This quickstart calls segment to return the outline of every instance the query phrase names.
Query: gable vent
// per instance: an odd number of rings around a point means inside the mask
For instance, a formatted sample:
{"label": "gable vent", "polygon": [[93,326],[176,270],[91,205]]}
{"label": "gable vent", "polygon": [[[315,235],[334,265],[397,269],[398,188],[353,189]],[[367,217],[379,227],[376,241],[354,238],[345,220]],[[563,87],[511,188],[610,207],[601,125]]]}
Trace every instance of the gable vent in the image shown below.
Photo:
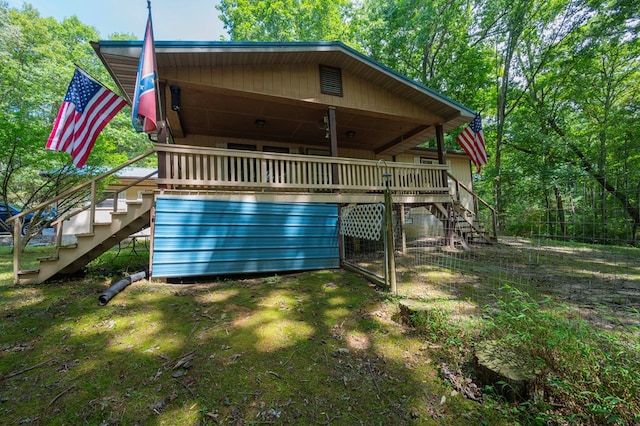
{"label": "gable vent", "polygon": [[321,93],[331,95],[343,97],[343,93],[341,73],[341,69],[322,65],[320,65],[320,77]]}

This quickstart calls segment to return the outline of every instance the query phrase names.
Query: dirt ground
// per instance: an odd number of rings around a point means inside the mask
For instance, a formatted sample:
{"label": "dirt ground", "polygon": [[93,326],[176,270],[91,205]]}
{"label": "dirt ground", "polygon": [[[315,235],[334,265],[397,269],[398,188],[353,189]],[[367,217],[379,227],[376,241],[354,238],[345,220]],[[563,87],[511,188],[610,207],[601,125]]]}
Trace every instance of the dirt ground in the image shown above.
{"label": "dirt ground", "polygon": [[584,319],[608,328],[622,326],[640,327],[640,250],[636,248],[627,248],[590,245],[568,245],[545,242],[532,242],[521,239],[503,239],[501,243],[476,253],[479,259],[501,259],[506,271],[503,275],[508,284],[509,280],[532,295],[546,296],[563,303],[576,310]]}
{"label": "dirt ground", "polygon": [[[475,245],[471,250],[451,249],[429,242],[413,241],[405,254],[397,252],[396,259],[398,290],[399,295],[437,302],[441,306],[448,304],[456,314],[478,315],[487,304],[494,302],[507,285],[525,291],[535,299],[540,300],[547,298],[564,305],[577,316],[606,329],[629,328],[640,334],[640,249],[631,247],[617,247],[530,240],[514,238],[502,238],[499,243],[492,245]],[[383,275],[384,253],[379,253],[376,257],[369,253],[360,264]]]}

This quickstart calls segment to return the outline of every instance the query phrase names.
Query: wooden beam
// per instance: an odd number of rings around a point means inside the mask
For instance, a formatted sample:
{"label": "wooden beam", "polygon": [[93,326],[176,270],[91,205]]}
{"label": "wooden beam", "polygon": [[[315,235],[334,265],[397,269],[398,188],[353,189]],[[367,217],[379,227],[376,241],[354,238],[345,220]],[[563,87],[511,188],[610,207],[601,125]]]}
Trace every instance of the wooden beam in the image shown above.
{"label": "wooden beam", "polygon": [[409,139],[421,133],[430,127],[429,125],[422,125],[415,128],[386,144],[376,149],[374,152],[377,155],[383,154],[387,151],[393,148],[402,143],[407,139]]}
{"label": "wooden beam", "polygon": [[446,150],[444,144],[444,133],[442,124],[436,124],[436,138],[438,154],[438,158],[439,164],[447,164],[446,159]]}
{"label": "wooden beam", "polygon": [[400,249],[402,254],[405,255],[407,254],[406,233],[406,226],[405,203],[399,204],[400,239],[400,245],[401,245]]}
{"label": "wooden beam", "polygon": [[[447,164],[445,144],[444,143],[444,133],[442,124],[436,124],[436,138],[438,154],[438,163],[442,165],[446,165]],[[448,174],[447,170],[442,170],[443,178],[443,184],[447,184],[448,180]]]}
{"label": "wooden beam", "polygon": [[[329,107],[328,111],[329,127],[330,147],[330,151],[331,157],[338,157],[337,129],[336,116],[336,111],[335,107]],[[332,162],[332,181],[334,185],[340,184],[339,180],[338,165]]]}
{"label": "wooden beam", "polygon": [[[454,230],[455,224],[452,203],[447,203],[447,217],[444,223],[446,236],[449,246],[453,248],[455,243],[454,236]],[[444,133],[442,124],[436,124],[436,138],[438,154],[438,163],[442,165],[447,165],[446,156],[446,150],[444,144]],[[448,175],[447,170],[442,170],[443,179],[443,183],[448,184]]]}

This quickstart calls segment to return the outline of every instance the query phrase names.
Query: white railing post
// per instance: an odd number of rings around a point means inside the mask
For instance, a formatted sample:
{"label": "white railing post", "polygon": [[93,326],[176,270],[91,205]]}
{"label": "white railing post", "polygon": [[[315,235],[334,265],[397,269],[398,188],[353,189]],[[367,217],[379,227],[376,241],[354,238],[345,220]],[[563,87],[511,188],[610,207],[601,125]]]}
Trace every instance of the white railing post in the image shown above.
{"label": "white railing post", "polygon": [[94,233],[94,228],[96,208],[97,191],[96,188],[96,181],[92,179],[90,190],[90,206],[89,229],[89,233]]}

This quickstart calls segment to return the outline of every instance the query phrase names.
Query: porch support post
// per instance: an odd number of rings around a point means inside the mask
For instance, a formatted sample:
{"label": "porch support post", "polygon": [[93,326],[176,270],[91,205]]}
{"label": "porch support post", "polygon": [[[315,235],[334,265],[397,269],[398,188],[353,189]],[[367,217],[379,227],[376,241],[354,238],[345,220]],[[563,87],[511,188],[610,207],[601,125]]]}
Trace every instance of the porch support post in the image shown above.
{"label": "porch support post", "polygon": [[405,221],[406,221],[405,208],[406,205],[403,203],[399,205],[399,213],[400,241],[401,251],[403,255],[406,255],[407,251]]}
{"label": "porch support post", "polygon": [[[158,172],[157,178],[162,179],[167,178],[166,161],[166,152],[162,151],[157,152]],[[167,144],[167,134],[166,125],[163,121],[158,123],[158,134],[156,143],[161,144]],[[159,184],[158,187],[160,189],[166,189],[166,184]]]}
{"label": "porch support post", "polygon": [[[436,124],[436,138],[438,154],[438,163],[445,165],[447,164],[446,155],[446,150],[444,144],[444,133],[442,124]],[[447,181],[447,172],[443,170],[443,175],[444,183],[448,182]]]}
{"label": "porch support post", "polygon": [[[442,165],[447,165],[446,156],[446,150],[444,144],[444,133],[442,124],[436,124],[436,136],[438,155],[438,163]],[[453,205],[450,205],[447,209],[448,216],[445,220],[444,226],[446,235],[445,236],[446,240],[452,248],[454,245],[454,218]],[[448,177],[447,170],[442,170],[442,178],[443,186],[448,186]]]}
{"label": "porch support post", "polygon": [[[338,157],[337,125],[336,122],[336,111],[335,107],[329,107],[328,112],[328,119],[330,143],[330,153],[331,157]],[[332,163],[332,179],[333,185],[340,185],[339,179],[338,166],[336,163]]]}
{"label": "porch support post", "polygon": [[338,204],[338,238],[339,256],[339,260],[341,267],[344,266],[344,262],[346,258],[345,248],[344,243],[344,237],[341,233],[342,214],[343,204]]}
{"label": "porch support post", "polygon": [[394,295],[398,295],[397,290],[394,241],[393,220],[393,203],[391,191],[388,180],[385,186],[384,194],[385,208],[385,227],[386,235],[385,233],[386,242],[385,246],[386,252],[386,279],[390,286],[390,290]]}
{"label": "porch support post", "polygon": [[[165,96],[166,83],[160,82],[159,85],[159,89],[156,95],[156,100],[159,97],[158,109],[160,110],[160,118],[157,123],[157,139],[156,143],[161,144],[165,144],[168,142],[167,131],[167,124],[162,117],[166,117],[165,111],[166,105],[166,94]],[[167,178],[166,161],[166,152],[162,151],[163,152],[157,152],[158,172],[157,178],[162,179]],[[161,189],[165,189],[166,185],[162,184],[157,186]]]}

